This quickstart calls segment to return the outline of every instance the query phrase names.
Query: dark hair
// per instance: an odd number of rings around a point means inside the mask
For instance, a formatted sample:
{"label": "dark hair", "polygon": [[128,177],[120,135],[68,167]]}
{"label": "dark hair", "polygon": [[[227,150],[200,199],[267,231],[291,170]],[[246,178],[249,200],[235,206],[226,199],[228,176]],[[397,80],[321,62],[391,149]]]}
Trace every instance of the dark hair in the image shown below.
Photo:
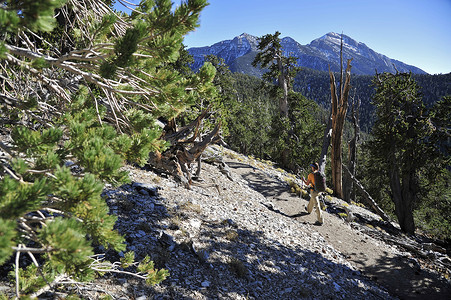
{"label": "dark hair", "polygon": [[316,170],[320,169],[319,168],[319,167],[318,163],[314,162],[311,164],[309,165],[314,168]]}

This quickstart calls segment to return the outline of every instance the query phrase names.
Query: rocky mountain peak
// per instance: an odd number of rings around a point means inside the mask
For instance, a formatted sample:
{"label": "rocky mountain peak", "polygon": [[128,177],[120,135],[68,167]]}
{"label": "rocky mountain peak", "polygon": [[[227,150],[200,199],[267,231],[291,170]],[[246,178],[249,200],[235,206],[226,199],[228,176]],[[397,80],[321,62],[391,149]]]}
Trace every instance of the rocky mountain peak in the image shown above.
{"label": "rocky mountain peak", "polygon": [[375,52],[366,46],[364,43],[356,41],[348,36],[332,32],[331,32],[319,38],[312,41],[308,46],[313,48],[321,52],[328,51],[332,51],[333,53],[325,54],[329,56],[331,55],[338,59],[339,59],[339,53],[341,45],[341,41],[343,40],[343,51],[348,54],[352,57],[359,55],[363,56],[373,61],[375,60],[375,57],[386,57],[382,55]]}
{"label": "rocky mountain peak", "polygon": [[285,37],[281,39],[281,42],[284,43],[291,43],[300,44],[292,38],[290,37]]}
{"label": "rocky mountain peak", "polygon": [[257,46],[258,42],[258,38],[249,34],[245,33],[240,34],[237,38],[241,39],[245,39],[251,44],[256,44]]}
{"label": "rocky mountain peak", "polygon": [[[367,48],[367,47],[364,43],[360,42],[357,41],[348,36],[339,34],[337,33],[331,32],[316,40],[323,40],[328,43],[340,46],[341,42],[341,38],[343,38],[343,41],[344,47],[354,47],[358,48],[359,47],[363,47]],[[314,42],[313,40],[312,43]]]}
{"label": "rocky mountain peak", "polygon": [[244,54],[248,51],[257,51],[258,42],[258,38],[254,36],[245,33],[242,34],[234,38],[230,43],[232,48],[240,49],[238,50],[245,53]]}
{"label": "rocky mountain peak", "polygon": [[326,34],[319,38],[319,39],[328,40],[332,40],[336,39],[340,40],[341,35],[337,33],[333,32],[330,32]]}
{"label": "rocky mountain peak", "polygon": [[[327,72],[329,65],[332,71],[340,71],[339,61],[341,37],[343,37],[343,53],[345,59],[353,58],[353,67],[351,71],[353,74],[374,75],[375,69],[379,72],[410,72],[418,74],[427,74],[424,71],[418,68],[390,58],[371,49],[363,43],[355,40],[348,36],[339,34],[334,32],[330,32],[314,40],[306,45],[302,45],[290,37],[285,37],[280,40],[285,54],[297,57],[299,66]],[[188,49],[189,53],[194,57],[195,62],[192,67],[197,70],[203,63],[205,55],[212,54],[224,59],[233,72],[238,72],[254,75],[261,74],[261,70],[252,67],[250,63],[258,50],[258,38],[247,33],[243,33],[231,40],[222,41],[210,46]]]}

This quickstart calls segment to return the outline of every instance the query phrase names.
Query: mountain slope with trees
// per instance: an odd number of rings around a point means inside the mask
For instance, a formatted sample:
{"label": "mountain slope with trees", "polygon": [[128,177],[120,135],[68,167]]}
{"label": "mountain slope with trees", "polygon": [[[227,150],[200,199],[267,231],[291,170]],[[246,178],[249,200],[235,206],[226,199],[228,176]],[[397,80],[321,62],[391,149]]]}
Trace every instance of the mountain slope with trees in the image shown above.
{"label": "mountain slope with trees", "polygon": [[[308,98],[313,100],[323,107],[328,108],[330,104],[330,93],[328,80],[329,76],[327,72],[319,71],[311,69],[301,68],[295,78],[293,89]],[[371,102],[375,92],[374,86],[372,82],[374,76],[366,75],[353,75],[351,84],[352,88],[350,94],[350,98],[360,99],[361,104],[360,109],[360,126],[364,132],[370,132],[375,120],[374,107]],[[451,94],[451,73],[446,74],[430,75],[411,74],[417,82],[424,102],[429,107],[446,96]]]}
{"label": "mountain slope with trees", "polygon": [[[41,0],[32,2],[5,2],[0,8],[0,110],[0,262],[11,278],[15,296],[37,296],[48,291],[53,295],[68,282],[80,287],[89,287],[91,281],[110,273],[132,276],[152,285],[168,279],[170,274],[165,264],[152,261],[157,257],[163,260],[167,249],[155,248],[158,253],[135,253],[130,243],[136,238],[144,238],[154,246],[156,242],[175,245],[161,229],[168,229],[167,223],[158,224],[159,232],[144,224],[121,233],[116,226],[119,217],[134,218],[134,203],[128,201],[126,193],[149,195],[156,191],[140,183],[127,187],[133,167],[151,170],[174,180],[172,187],[183,187],[187,193],[201,184],[202,156],[210,144],[226,142],[231,148],[266,159],[298,176],[306,175],[308,165],[319,158],[321,142],[329,115],[324,108],[291,88],[296,67],[291,57],[283,53],[278,33],[257,39],[259,52],[252,61],[267,65],[266,82],[250,75],[231,73],[224,59],[212,56],[194,72],[188,67],[192,60],[182,45],[183,37],[197,26],[200,12],[208,3],[204,0],[189,0],[176,7],[168,0],[142,1],[130,15],[113,11],[110,0]],[[375,133],[362,139],[369,148],[357,143],[355,177],[390,215],[398,217],[402,230],[413,238],[419,232],[415,224],[436,238],[449,239],[451,228],[449,209],[449,127],[450,96],[426,106],[414,80],[409,73],[395,73],[408,81],[393,81],[393,90],[389,90],[390,73],[382,73],[384,77],[373,98],[378,110],[375,121]],[[340,121],[340,133],[331,146],[345,153],[351,130],[342,115]],[[208,253],[187,241],[182,251],[193,251],[202,262],[208,261]],[[107,204],[108,191],[119,186],[126,187],[125,193]],[[392,167],[377,155],[388,150],[400,160]],[[165,216],[159,203],[154,202],[147,217]],[[352,286],[359,295],[359,279],[341,282],[345,286]],[[228,174],[226,162],[211,156],[224,173]],[[228,214],[240,213],[228,204],[216,204],[215,209],[230,208]],[[415,152],[416,145],[430,154],[425,160]],[[384,119],[391,121],[396,133],[386,132]],[[362,196],[351,190],[349,201],[360,202]],[[250,207],[249,212],[258,210],[260,203],[239,202]],[[244,53],[248,46],[244,40],[234,51]],[[309,280],[320,282],[325,278],[315,272]],[[385,141],[387,137],[395,138],[397,143],[388,148]],[[405,194],[422,201],[404,202]],[[221,194],[221,186],[213,180],[212,187]],[[288,246],[286,264],[294,252]],[[371,142],[382,146],[372,153]],[[326,167],[328,177],[338,169]],[[429,93],[434,96],[444,92],[439,88]],[[106,261],[103,251],[117,261]],[[117,216],[117,204],[126,210]],[[300,187],[292,184],[292,190],[302,193]],[[245,238],[237,246],[247,247]],[[69,291],[80,295],[82,288]],[[145,230],[158,236],[147,237]],[[265,202],[264,206],[271,210],[275,208]],[[273,62],[268,54],[279,57]],[[402,209],[408,210],[408,214],[398,213]],[[344,271],[332,263],[331,268]],[[200,224],[195,219],[189,224]],[[173,209],[177,211],[176,198]]]}
{"label": "mountain slope with trees", "polygon": [[[425,184],[429,182],[433,176],[432,174],[437,174],[434,180],[439,182],[443,180],[446,182],[450,175],[446,168],[449,164],[447,153],[449,153],[449,143],[443,135],[439,134],[443,138],[439,144],[436,143],[434,136],[443,130],[449,130],[449,122],[445,126],[446,122],[445,119],[435,120],[432,117],[437,109],[445,109],[448,101],[446,96],[443,101],[433,104],[426,105],[421,93],[419,92],[420,88],[418,87],[415,96],[418,101],[409,108],[406,105],[399,108],[388,109],[388,115],[392,118],[396,118],[396,114],[405,114],[410,117],[409,122],[412,120],[412,114],[409,110],[416,111],[421,111],[423,115],[421,118],[425,125],[430,124],[432,131],[426,133],[424,138],[434,140],[434,142],[428,144],[427,148],[432,150],[435,154],[430,153],[428,156],[425,152],[421,162],[431,161],[430,162],[434,161],[436,168],[441,171],[436,172],[428,172],[427,169],[433,167],[429,165],[425,168],[421,168],[413,170],[404,169],[406,176],[414,176],[411,178],[417,178],[415,174],[418,172],[431,174],[428,176],[419,176],[424,179],[410,183],[413,184]],[[267,146],[259,149],[268,149],[264,151],[259,150],[258,155],[262,157],[270,158],[281,166],[290,170],[297,172],[310,163],[304,160],[304,164],[298,164],[299,160],[296,159],[300,153],[285,155],[289,152],[284,152],[286,146],[297,140],[295,135],[290,136],[290,132],[293,133],[293,124],[300,123],[299,119],[290,121],[291,127],[281,127],[279,122],[272,122],[269,124],[260,123],[260,126],[264,128],[269,128],[265,131],[270,132],[274,129],[277,133],[278,140],[274,140],[268,139],[269,149]],[[386,182],[390,182],[390,180],[379,163],[373,164],[372,169],[379,167],[376,172],[369,173],[356,163],[358,161],[369,161],[375,157],[375,153],[369,153],[362,150],[362,141],[358,144],[354,141],[353,152],[353,162],[349,162],[349,155],[347,155],[343,163],[351,164],[354,167],[350,168],[357,173],[350,174],[361,179],[366,179],[364,186],[368,186],[370,190],[373,190],[373,186],[377,187],[386,186],[386,184],[382,184],[377,180],[385,180]],[[341,159],[337,161],[339,166],[331,167],[328,172],[332,172],[332,187],[335,192],[340,191],[341,183],[341,176],[342,172],[341,165],[342,164]],[[410,98],[413,97],[410,92],[407,92],[403,84],[399,82],[399,90],[391,96],[383,96],[382,98],[385,102],[395,97],[399,97],[401,103],[407,101],[411,101]],[[377,202],[381,202],[383,198],[387,199],[391,199],[392,203],[396,203],[396,197],[392,196],[398,191],[392,186],[386,191],[379,191],[375,193]],[[386,202],[382,207],[388,211],[403,210],[412,217],[412,213],[416,210],[413,206],[399,203],[394,206],[386,205],[390,202]],[[362,102],[355,93],[349,87],[343,91],[341,87],[339,95],[343,93],[347,95],[345,100],[346,104],[335,105],[338,107],[342,108],[346,106],[349,97],[355,103],[360,103]],[[426,193],[421,193],[428,198],[437,205],[442,205],[447,206],[447,190],[442,188],[443,196],[437,199],[429,198],[431,196],[426,196]],[[318,149],[320,144],[318,138],[310,140],[302,139],[303,148],[304,150],[307,143],[310,143],[312,149]],[[336,140],[331,141],[331,147],[337,147],[337,153],[341,153],[342,149],[341,143],[337,142],[342,140],[341,133]],[[442,229],[443,236],[447,236],[449,231],[449,222],[446,217],[442,221],[443,226]],[[412,128],[409,124],[405,126],[410,134],[400,137],[401,141],[406,141],[410,139],[409,136],[412,135]],[[273,102],[281,102],[277,99],[282,96],[282,89],[280,89],[279,93],[268,94],[273,100]],[[316,129],[312,122],[313,127],[309,127],[311,131],[321,134],[323,131],[323,127],[317,124]],[[374,137],[370,133],[363,142],[367,145],[373,141]],[[415,82],[414,77],[406,73],[396,73],[404,76],[408,76],[409,78],[408,82]],[[435,222],[442,217],[439,216],[433,216],[425,223]],[[276,83],[273,87],[277,87],[280,80],[276,80],[276,76],[272,75],[271,79]],[[346,138],[350,135],[349,126],[347,124],[344,137]],[[412,233],[416,230],[414,228],[413,231],[406,226],[402,225],[403,230]],[[368,109],[365,110],[365,106],[363,104],[363,110],[364,112],[373,114],[374,110]],[[274,113],[272,118],[283,120],[283,116],[278,116]],[[271,46],[266,45],[262,48],[263,52],[269,50]],[[317,160],[319,156],[310,156],[310,161]],[[230,122],[231,129],[236,126],[237,122]],[[277,69],[277,61],[275,58],[273,66],[276,71]],[[400,222],[403,218],[402,214],[396,214]],[[350,179],[346,179],[347,186],[352,185]],[[409,184],[407,180],[402,180],[397,184],[405,184],[401,182]],[[400,146],[404,143],[400,142],[396,150],[402,152],[401,148],[397,149]],[[420,217],[419,223],[423,225],[425,220]],[[355,199],[361,196],[357,194],[353,193],[353,198]],[[352,194],[352,189],[347,189],[347,195]],[[299,100],[290,103],[290,105],[296,105],[296,102],[299,104]],[[261,144],[262,139],[256,139],[255,142]],[[259,40],[265,42],[268,35]],[[329,86],[329,90],[333,90],[334,96],[336,92],[331,86]],[[412,190],[412,195],[418,196],[418,193]],[[272,145],[275,146],[275,152],[270,150]],[[410,223],[412,227],[414,223],[415,223],[412,218]],[[377,81],[373,81],[370,85],[376,85]],[[344,148],[349,150],[349,146],[345,144]],[[296,149],[296,147],[288,146],[289,149]],[[329,77],[334,78],[333,73],[331,72]],[[258,108],[255,104],[253,110],[258,110]],[[360,115],[361,106],[357,107]],[[381,119],[377,114],[375,120]],[[352,87],[352,80],[345,79],[350,82]],[[336,129],[337,128],[332,128],[332,134]],[[273,155],[276,151],[280,154]],[[276,57],[273,53],[270,57]],[[374,101],[374,97],[371,97],[371,101]],[[424,229],[430,226],[422,226]],[[358,124],[358,118],[355,122]],[[353,139],[357,141],[358,137]],[[370,149],[373,147],[369,146],[367,147]],[[334,81],[331,79],[330,84]],[[361,183],[357,184],[362,187]],[[271,38],[275,38],[272,34]],[[350,73],[348,69],[346,73]],[[383,73],[384,75],[391,73]],[[262,93],[265,89],[261,89]],[[243,122],[247,122],[244,118]],[[342,155],[338,155],[339,159]],[[365,155],[364,159],[361,155]],[[439,160],[435,161],[435,157]],[[290,164],[286,162],[290,160]],[[290,111],[291,107],[287,110]],[[402,123],[405,121],[399,121]],[[309,152],[312,154],[315,152]]]}
{"label": "mountain slope with trees", "polygon": [[[374,93],[374,87],[371,82],[376,71],[380,73],[387,72],[412,72],[419,85],[425,101],[429,106],[438,101],[444,96],[451,94],[451,73],[430,75],[412,66],[408,66],[399,61],[392,61],[383,55],[375,52],[362,43],[356,41],[344,34],[343,59],[353,58],[352,70],[353,78],[350,96],[360,99],[361,103],[360,116],[360,127],[365,132],[369,132],[374,122],[374,108],[371,102],[371,98]],[[289,37],[281,38],[281,43],[283,55],[297,57],[297,65],[302,68],[297,73],[293,83],[293,90],[312,100],[324,107],[328,108],[330,103],[330,95],[328,70],[329,66],[333,72],[339,72],[340,41],[339,34],[329,33],[324,36],[313,41],[304,47]],[[213,55],[223,59],[225,63],[233,73],[240,73],[260,77],[266,72],[262,69],[251,65],[258,52],[258,38],[245,33],[230,40],[219,42],[211,46],[192,48],[187,49],[194,59],[191,65],[192,69],[198,69],[205,60],[206,55]]]}

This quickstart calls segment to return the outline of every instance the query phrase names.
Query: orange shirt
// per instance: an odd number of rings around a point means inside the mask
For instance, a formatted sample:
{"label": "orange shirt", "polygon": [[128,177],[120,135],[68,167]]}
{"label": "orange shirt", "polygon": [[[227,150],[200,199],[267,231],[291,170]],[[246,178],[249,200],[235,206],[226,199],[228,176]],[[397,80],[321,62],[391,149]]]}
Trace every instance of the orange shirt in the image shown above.
{"label": "orange shirt", "polygon": [[313,172],[312,174],[311,172],[308,176],[307,180],[307,184],[311,185],[313,188],[315,185],[315,181]]}

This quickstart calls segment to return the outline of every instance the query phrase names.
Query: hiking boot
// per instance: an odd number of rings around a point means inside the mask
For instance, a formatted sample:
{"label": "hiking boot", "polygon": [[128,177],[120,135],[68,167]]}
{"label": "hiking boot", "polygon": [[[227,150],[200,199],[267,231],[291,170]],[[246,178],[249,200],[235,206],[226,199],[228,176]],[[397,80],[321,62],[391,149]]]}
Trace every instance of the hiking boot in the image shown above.
{"label": "hiking boot", "polygon": [[321,222],[317,221],[312,225],[318,226],[322,226],[324,224]]}

